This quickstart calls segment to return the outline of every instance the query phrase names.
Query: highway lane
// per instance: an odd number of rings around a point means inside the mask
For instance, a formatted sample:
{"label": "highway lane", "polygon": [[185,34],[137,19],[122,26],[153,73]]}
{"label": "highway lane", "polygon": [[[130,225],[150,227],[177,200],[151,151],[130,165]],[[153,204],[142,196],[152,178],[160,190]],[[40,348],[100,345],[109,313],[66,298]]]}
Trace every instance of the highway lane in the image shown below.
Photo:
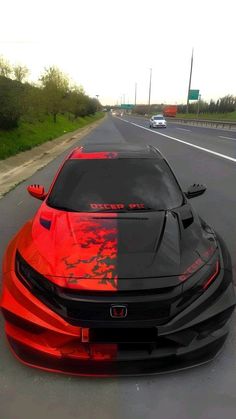
{"label": "highway lane", "polygon": [[[201,147],[209,148],[213,148],[216,152],[224,154],[227,148],[227,152],[231,157],[236,158],[236,132],[234,131],[225,130],[213,128],[209,128],[196,126],[181,125],[171,120],[171,121],[168,120],[166,129],[154,129],[154,131],[160,133],[178,138],[184,141],[187,141],[193,144],[196,144]],[[149,119],[142,117],[130,117],[124,115],[123,120],[128,120],[144,127],[149,128]]]}
{"label": "highway lane", "polygon": [[[119,129],[123,136],[128,142],[147,143],[157,146],[170,163],[183,189],[187,189],[188,186],[193,183],[203,183],[207,185],[208,189],[206,193],[192,202],[196,209],[222,236],[226,240],[230,250],[232,257],[235,275],[236,278],[236,196],[235,192],[236,170],[236,163],[215,155],[170,139],[161,134],[168,135],[198,146],[201,146],[196,136],[193,140],[191,132],[184,132],[185,137],[179,133],[173,132],[174,128],[158,129],[143,129],[135,125],[128,123],[132,122],[145,128],[147,124],[142,118],[138,123],[136,118],[126,118],[127,122],[122,119],[115,118],[114,123]],[[205,139],[206,142],[205,147],[214,152],[219,152],[213,136]],[[225,155],[235,158],[231,153],[231,149],[226,146],[220,151]],[[204,141],[204,137],[200,139]]]}
{"label": "highway lane", "polygon": [[[46,373],[25,367],[14,359],[6,345],[3,334],[3,319],[0,320],[0,418],[12,419],[31,418],[37,419],[42,417],[54,419],[87,418],[120,419],[136,418],[141,419],[145,417],[152,419],[162,417],[169,419],[213,419],[234,419],[236,404],[236,329],[234,316],[231,334],[221,355],[210,364],[183,372],[153,377],[141,377],[110,379],[78,378]],[[98,128],[81,142],[118,143],[144,143],[156,145],[167,158],[175,172],[179,181],[185,190],[190,183],[197,182],[207,183],[208,188],[207,193],[191,201],[202,217],[218,230],[228,244],[232,256],[235,270],[236,230],[236,199],[235,195],[236,167],[235,163],[174,141],[156,134],[115,118],[107,118]],[[26,220],[32,216],[40,203],[29,196],[25,190],[26,185],[32,183],[43,183],[47,188],[58,166],[68,151],[46,166],[5,196],[0,202],[0,230],[1,234],[0,249],[1,258],[8,241]],[[178,131],[178,138],[193,142],[190,132]],[[224,153],[231,154],[231,149],[224,147]],[[168,127],[163,133],[168,133],[172,128],[172,136],[174,128]],[[212,141],[208,146],[215,147]]]}

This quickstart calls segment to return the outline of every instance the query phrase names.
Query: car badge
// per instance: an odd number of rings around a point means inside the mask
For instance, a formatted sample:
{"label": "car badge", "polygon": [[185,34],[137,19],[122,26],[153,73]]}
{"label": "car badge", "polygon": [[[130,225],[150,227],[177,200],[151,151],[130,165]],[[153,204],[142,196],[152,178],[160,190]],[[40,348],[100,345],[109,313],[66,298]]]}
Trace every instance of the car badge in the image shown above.
{"label": "car badge", "polygon": [[123,318],[127,317],[127,307],[124,305],[111,305],[110,310],[110,314],[112,318]]}

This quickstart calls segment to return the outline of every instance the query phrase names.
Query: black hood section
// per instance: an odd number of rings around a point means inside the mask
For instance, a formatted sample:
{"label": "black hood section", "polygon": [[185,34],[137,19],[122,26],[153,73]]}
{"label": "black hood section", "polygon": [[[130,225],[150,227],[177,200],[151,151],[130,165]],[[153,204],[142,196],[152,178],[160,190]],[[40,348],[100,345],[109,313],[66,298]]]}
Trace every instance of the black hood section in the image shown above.
{"label": "black hood section", "polygon": [[186,204],[178,209],[171,211],[149,212],[145,214],[135,216],[131,215],[127,216],[118,215],[118,258],[117,262],[118,272],[118,288],[121,290],[129,290],[168,287],[175,286],[180,284],[179,276],[185,272],[188,267],[192,264],[201,256],[204,262],[204,255],[208,248],[213,245],[209,238],[205,235],[200,222],[198,216],[194,214],[190,205]]}

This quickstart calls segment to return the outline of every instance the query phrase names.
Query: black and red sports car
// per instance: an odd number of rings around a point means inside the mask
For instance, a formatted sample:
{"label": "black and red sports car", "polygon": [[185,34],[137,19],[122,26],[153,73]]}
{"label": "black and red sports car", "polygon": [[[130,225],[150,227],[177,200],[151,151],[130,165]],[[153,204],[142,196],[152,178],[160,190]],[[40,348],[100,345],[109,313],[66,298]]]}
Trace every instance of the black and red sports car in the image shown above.
{"label": "black and red sports car", "polygon": [[150,146],[87,146],[76,149],[66,158],[47,194],[43,186],[33,185],[28,187],[29,194],[43,201],[33,220],[28,221],[9,245],[4,258],[3,271],[3,289],[1,306],[5,321],[5,330],[10,347],[19,360],[28,365],[49,370],[84,375],[148,374],[184,368],[209,361],[219,352],[227,336],[229,319],[235,306],[235,296],[232,281],[232,271],[230,255],[222,239],[195,213],[188,199],[203,193],[206,188],[200,185],[192,185],[184,194],[168,164],[158,150]]}

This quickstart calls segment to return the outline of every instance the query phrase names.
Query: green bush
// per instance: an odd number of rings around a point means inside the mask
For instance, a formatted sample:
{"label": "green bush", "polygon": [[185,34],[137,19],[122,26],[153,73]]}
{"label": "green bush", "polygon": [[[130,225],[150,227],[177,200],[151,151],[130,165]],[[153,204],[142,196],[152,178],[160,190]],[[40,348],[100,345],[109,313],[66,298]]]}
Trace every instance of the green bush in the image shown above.
{"label": "green bush", "polygon": [[12,129],[18,126],[19,120],[22,114],[21,99],[23,98],[24,90],[24,85],[16,81],[0,75],[0,129]]}

